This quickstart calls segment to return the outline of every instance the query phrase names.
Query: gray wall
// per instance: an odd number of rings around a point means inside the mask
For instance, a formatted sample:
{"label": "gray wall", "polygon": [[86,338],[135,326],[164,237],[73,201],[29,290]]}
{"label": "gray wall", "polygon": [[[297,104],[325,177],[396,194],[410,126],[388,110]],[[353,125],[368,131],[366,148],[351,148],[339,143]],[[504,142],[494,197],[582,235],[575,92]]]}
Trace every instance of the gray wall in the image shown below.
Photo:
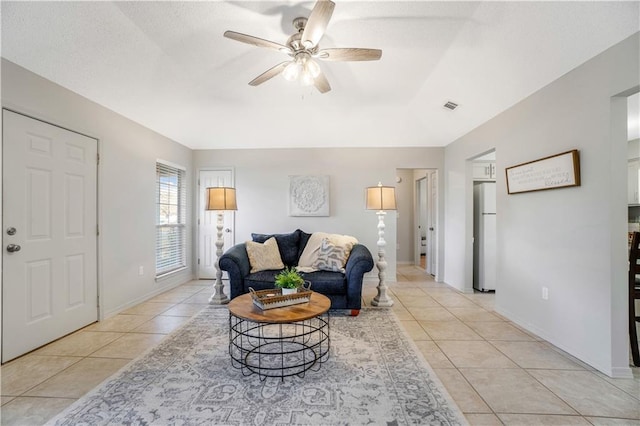
{"label": "gray wall", "polygon": [[[186,270],[159,281],[155,282],[155,190],[156,186],[155,165],[158,158],[184,166],[187,170],[188,190],[187,206],[192,205],[192,151],[185,147],[95,103],[3,59],[2,64],[2,106],[99,139],[101,161],[98,172],[98,199],[100,234],[99,241],[99,290],[103,314],[108,316],[162,291],[192,278],[191,241],[188,241],[188,266]],[[138,276],[138,266],[144,266],[144,275]],[[191,223],[188,223],[187,235],[191,235]]]}
{"label": "gray wall", "polygon": [[[250,239],[251,232],[270,233],[290,232],[298,228],[307,232],[320,231],[352,235],[369,248],[377,260],[377,217],[374,211],[365,210],[365,187],[376,185],[380,181],[386,185],[396,186],[396,168],[430,168],[442,170],[444,148],[386,148],[380,149],[358,148],[328,148],[322,149],[211,150],[198,150],[194,152],[194,166],[196,170],[212,167],[234,167],[238,204],[236,215],[236,243]],[[329,217],[288,217],[288,201],[289,175],[330,175],[331,212]],[[395,280],[396,268],[397,221],[396,212],[390,211],[385,218],[386,258],[388,263],[387,280]],[[408,218],[401,212],[401,222]],[[375,267],[370,276],[377,274]]]}
{"label": "gray wall", "polygon": [[[627,182],[626,99],[613,97],[631,89],[638,91],[640,38],[637,33],[552,83],[445,148],[446,221],[445,282],[464,291],[471,290],[471,221],[472,183],[468,159],[496,147],[497,158],[497,268],[496,309],[505,316],[609,375],[629,376],[626,312],[626,190]],[[578,187],[511,195],[507,195],[504,174],[507,167],[575,148],[580,150],[582,186]],[[542,286],[549,287],[549,300],[541,300]]]}

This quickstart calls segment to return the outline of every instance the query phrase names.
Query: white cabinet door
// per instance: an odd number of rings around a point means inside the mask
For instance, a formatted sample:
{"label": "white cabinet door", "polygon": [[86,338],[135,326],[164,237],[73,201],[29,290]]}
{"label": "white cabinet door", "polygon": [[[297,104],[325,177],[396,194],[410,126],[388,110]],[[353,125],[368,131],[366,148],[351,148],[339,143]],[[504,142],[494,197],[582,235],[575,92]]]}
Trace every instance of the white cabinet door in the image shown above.
{"label": "white cabinet door", "polygon": [[7,361],[85,326],[97,320],[97,140],[6,110],[3,113],[3,235],[2,362]]}
{"label": "white cabinet door", "polygon": [[482,161],[472,162],[472,175],[474,180],[495,180],[496,174],[495,163],[486,162]]}

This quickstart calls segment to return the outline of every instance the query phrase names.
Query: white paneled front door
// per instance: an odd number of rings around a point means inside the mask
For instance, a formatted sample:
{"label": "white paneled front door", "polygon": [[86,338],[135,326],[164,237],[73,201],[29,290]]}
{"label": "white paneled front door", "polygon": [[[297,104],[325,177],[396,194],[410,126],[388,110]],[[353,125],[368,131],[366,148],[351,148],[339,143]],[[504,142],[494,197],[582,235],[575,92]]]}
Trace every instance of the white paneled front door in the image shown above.
{"label": "white paneled front door", "polygon": [[2,339],[2,362],[7,361],[96,321],[98,317],[97,286],[97,140],[3,109],[3,204]]}
{"label": "white paneled front door", "polygon": [[[199,267],[199,279],[215,279],[217,258],[216,253],[217,227],[217,212],[213,211],[206,211],[206,188],[211,187],[234,187],[232,171],[227,169],[222,169],[218,170],[201,170],[199,174]],[[228,249],[235,243],[234,232],[234,227],[235,211],[226,211],[224,214],[224,221],[223,234],[224,246],[223,251]]]}

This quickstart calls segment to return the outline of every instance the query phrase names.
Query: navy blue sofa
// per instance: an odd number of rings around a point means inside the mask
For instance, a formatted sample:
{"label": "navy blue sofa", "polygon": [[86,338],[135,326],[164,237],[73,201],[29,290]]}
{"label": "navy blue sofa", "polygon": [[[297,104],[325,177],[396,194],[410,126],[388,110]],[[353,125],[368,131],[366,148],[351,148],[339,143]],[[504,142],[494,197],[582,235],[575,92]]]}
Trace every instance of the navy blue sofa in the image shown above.
{"label": "navy blue sofa", "polygon": [[[374,265],[371,253],[364,245],[356,244],[352,249],[345,267],[345,273],[325,271],[318,271],[302,274],[304,278],[312,283],[311,289],[328,297],[331,301],[331,309],[351,309],[351,315],[358,315],[361,305],[361,295],[364,274],[372,270]],[[230,299],[234,298],[249,292],[249,287],[258,290],[274,288],[275,277],[281,270],[270,270],[250,273],[251,268],[245,242],[229,248],[220,258],[219,264],[221,269],[228,272],[230,284]],[[297,266],[300,257],[311,235],[299,229],[289,234],[252,234],[253,241],[262,242],[273,236],[277,241],[282,260],[285,266]]]}

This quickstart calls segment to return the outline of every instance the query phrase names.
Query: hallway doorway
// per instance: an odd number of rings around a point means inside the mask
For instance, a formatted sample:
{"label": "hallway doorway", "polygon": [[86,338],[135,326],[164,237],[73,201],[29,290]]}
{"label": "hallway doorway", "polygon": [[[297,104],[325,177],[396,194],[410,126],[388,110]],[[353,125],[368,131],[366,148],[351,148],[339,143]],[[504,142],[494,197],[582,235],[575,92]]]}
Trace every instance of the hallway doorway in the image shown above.
{"label": "hallway doorway", "polygon": [[483,292],[496,290],[496,245],[497,225],[496,202],[496,150],[492,149],[467,160],[471,167],[467,169],[471,172],[470,210],[466,213],[470,224],[472,248],[470,259],[470,267],[472,272],[469,277],[471,282],[466,283],[466,290],[471,292],[475,290]]}
{"label": "hallway doorway", "polygon": [[437,255],[436,242],[437,202],[438,198],[437,183],[437,170],[414,170],[415,193],[414,214],[415,227],[414,242],[415,251],[414,264],[424,270],[428,275],[436,276]]}

